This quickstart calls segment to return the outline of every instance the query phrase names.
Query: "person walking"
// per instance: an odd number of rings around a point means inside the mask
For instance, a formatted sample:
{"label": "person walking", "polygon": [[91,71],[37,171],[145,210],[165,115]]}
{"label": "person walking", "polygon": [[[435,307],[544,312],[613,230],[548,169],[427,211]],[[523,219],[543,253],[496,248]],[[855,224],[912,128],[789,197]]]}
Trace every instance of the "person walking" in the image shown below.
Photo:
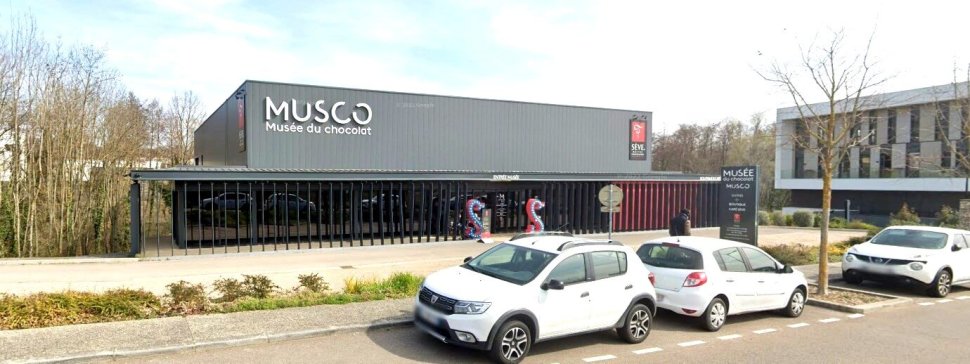
{"label": "person walking", "polygon": [[690,236],[691,232],[690,227],[691,227],[689,214],[691,214],[689,210],[685,208],[680,211],[680,213],[671,219],[670,224],[669,232],[670,236]]}

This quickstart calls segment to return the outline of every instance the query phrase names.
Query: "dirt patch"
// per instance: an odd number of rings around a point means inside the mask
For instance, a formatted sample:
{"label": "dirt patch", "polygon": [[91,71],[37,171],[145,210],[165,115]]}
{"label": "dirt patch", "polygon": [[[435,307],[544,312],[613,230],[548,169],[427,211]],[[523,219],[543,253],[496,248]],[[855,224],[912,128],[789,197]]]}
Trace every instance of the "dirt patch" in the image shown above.
{"label": "dirt patch", "polygon": [[811,287],[809,297],[812,299],[834,303],[844,305],[854,306],[882,301],[888,300],[889,298],[884,297],[860,292],[837,289],[830,287],[828,294],[823,296],[817,294],[817,287]]}

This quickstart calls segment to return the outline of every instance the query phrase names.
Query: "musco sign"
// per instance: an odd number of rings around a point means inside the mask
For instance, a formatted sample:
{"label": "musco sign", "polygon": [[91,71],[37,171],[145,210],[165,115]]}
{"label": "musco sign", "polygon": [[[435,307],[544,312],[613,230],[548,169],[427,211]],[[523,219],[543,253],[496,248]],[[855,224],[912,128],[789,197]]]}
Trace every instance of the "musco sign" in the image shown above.
{"label": "musco sign", "polygon": [[372,130],[369,124],[373,117],[373,111],[367,103],[356,103],[352,108],[346,101],[339,101],[328,104],[326,100],[316,100],[312,102],[293,99],[276,103],[270,97],[266,97],[264,105],[266,131],[278,132],[347,135],[357,135],[368,136],[372,135]]}
{"label": "musco sign", "polygon": [[759,175],[757,166],[743,166],[739,167],[722,167],[721,172],[721,180],[719,194],[719,213],[718,217],[720,229],[720,238],[741,242],[757,246],[758,234],[757,216],[759,191]]}

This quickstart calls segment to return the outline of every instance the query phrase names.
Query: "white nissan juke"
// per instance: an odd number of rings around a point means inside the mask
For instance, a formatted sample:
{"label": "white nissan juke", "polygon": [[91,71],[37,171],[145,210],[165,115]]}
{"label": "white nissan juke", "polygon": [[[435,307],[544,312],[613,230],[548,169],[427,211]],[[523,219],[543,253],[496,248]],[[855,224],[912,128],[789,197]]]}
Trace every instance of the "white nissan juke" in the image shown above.
{"label": "white nissan juke", "polygon": [[662,238],[648,241],[639,247],[637,254],[648,269],[654,274],[658,307],[683,315],[702,318],[703,327],[710,331],[717,331],[724,325],[727,316],[755,311],[778,310],[790,317],[801,316],[807,297],[807,283],[803,274],[777,261],[759,248],[746,244],[720,239],[687,236]]}

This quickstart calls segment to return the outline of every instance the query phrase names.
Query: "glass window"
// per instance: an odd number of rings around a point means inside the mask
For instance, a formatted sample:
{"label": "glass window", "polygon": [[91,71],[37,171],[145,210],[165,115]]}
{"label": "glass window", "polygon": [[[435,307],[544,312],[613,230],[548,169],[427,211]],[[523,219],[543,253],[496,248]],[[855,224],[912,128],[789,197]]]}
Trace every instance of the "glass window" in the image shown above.
{"label": "glass window", "polygon": [[595,279],[600,279],[623,275],[626,271],[626,254],[621,252],[609,251],[604,251],[600,252],[591,252],[591,258],[593,265]]}
{"label": "glass window", "polygon": [[941,249],[947,245],[947,234],[936,232],[920,230],[900,229],[885,229],[870,240],[872,244],[895,246],[924,249]]}
{"label": "glass window", "polygon": [[935,127],[935,136],[937,141],[941,141],[948,140],[949,130],[949,104],[946,102],[942,102],[937,104],[937,108]]}
{"label": "glass window", "polygon": [[462,267],[485,275],[518,284],[524,284],[535,278],[556,255],[554,254],[509,244],[500,244],[466,263]]}
{"label": "glass window", "polygon": [[549,275],[547,281],[558,280],[568,285],[569,284],[582,282],[586,280],[587,271],[586,270],[586,262],[584,254],[576,254],[565,259],[557,266],[553,270]]}
{"label": "glass window", "polygon": [[753,271],[756,272],[776,272],[778,268],[774,260],[766,254],[758,250],[751,248],[743,248]]}
{"label": "glass window", "polygon": [[958,246],[962,248],[966,248],[970,247],[970,236],[966,235],[961,235],[959,236],[954,236],[959,239],[957,239],[955,244]]}
{"label": "glass window", "polygon": [[920,143],[910,143],[906,145],[906,146],[906,177],[919,177],[920,175],[921,156]]}
{"label": "glass window", "polygon": [[656,267],[666,268],[681,269],[699,270],[703,269],[703,262],[701,254],[693,250],[671,245],[653,244],[644,244],[638,249],[637,254],[643,263]]}
{"label": "glass window", "polygon": [[869,111],[868,116],[868,123],[869,127],[868,142],[869,145],[875,145],[877,138],[876,139],[877,131],[877,122],[876,111],[872,110],[874,111]]}
{"label": "glass window", "polygon": [[870,157],[871,149],[867,147],[860,149],[859,171],[858,178],[869,178],[870,173],[871,161]]}
{"label": "glass window", "polygon": [[888,110],[887,129],[887,139],[888,137],[887,144],[896,144],[896,123],[897,125],[896,110]]}
{"label": "glass window", "polygon": [[920,121],[919,106],[913,106],[910,110],[910,143],[916,143],[920,141]]}
{"label": "glass window", "polygon": [[740,251],[736,248],[729,248],[716,251],[715,255],[722,271],[733,272],[747,272],[747,268]]}

